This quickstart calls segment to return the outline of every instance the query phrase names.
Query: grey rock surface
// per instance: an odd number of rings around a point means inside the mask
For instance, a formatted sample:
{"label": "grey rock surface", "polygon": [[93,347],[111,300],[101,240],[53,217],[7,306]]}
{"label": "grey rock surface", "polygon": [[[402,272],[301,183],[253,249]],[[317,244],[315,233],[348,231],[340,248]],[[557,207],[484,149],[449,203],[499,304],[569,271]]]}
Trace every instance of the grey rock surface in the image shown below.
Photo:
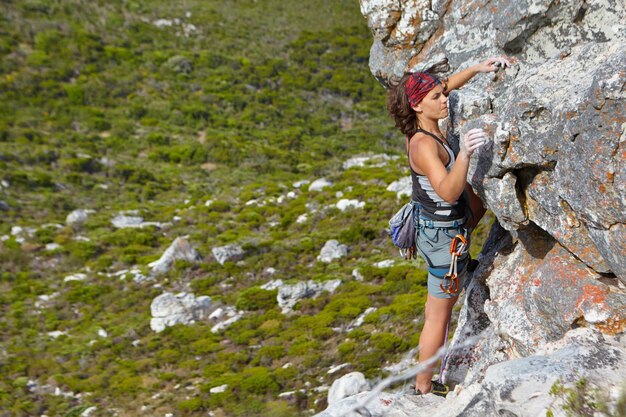
{"label": "grey rock surface", "polygon": [[[478,150],[471,162],[467,180],[498,220],[479,257],[481,263],[470,281],[443,377],[459,389],[428,416],[544,415],[555,399],[548,392],[557,379],[571,385],[584,376],[603,390],[614,390],[625,378],[623,334],[626,328],[626,250],[622,242],[626,241],[626,88],[626,3],[615,0],[583,1],[531,0],[490,2],[483,0],[424,2],[417,0],[361,0],[361,11],[367,19],[374,38],[370,56],[370,70],[385,85],[406,71],[422,70],[446,57],[451,65],[450,75],[492,56],[507,54],[515,65],[498,73],[480,74],[461,89],[450,93],[447,135],[452,147],[458,149],[458,137],[474,127],[484,128],[493,140]],[[477,341],[469,347],[457,348],[471,336]],[[413,415],[423,415],[416,408]]]}
{"label": "grey rock surface", "polygon": [[212,249],[212,253],[216,260],[222,265],[228,261],[233,261],[240,260],[245,254],[245,252],[240,245],[236,244],[232,244],[220,247],[216,247]]}
{"label": "grey rock surface", "polygon": [[161,332],[167,327],[177,324],[191,324],[198,320],[208,317],[211,306],[211,298],[208,296],[195,297],[193,294],[185,293],[174,294],[167,292],[156,297],[151,304],[151,310],[152,318],[150,324],[151,329],[156,332]]}
{"label": "grey rock surface", "polygon": [[359,372],[351,372],[334,381],[328,393],[328,404],[332,405],[347,397],[351,396],[370,389],[370,385],[363,374]]}
{"label": "grey rock surface", "polygon": [[68,214],[66,218],[66,224],[73,226],[78,226],[84,223],[87,219],[90,214],[95,213],[95,210],[89,209],[77,209]]}
{"label": "grey rock surface", "polygon": [[174,241],[166,250],[163,254],[160,259],[149,264],[152,269],[152,274],[159,274],[166,273],[171,267],[174,261],[179,260],[184,260],[190,262],[198,262],[201,258],[198,253],[184,237],[177,237]]}
{"label": "grey rock surface", "polygon": [[516,64],[511,68],[493,75],[478,75],[466,87],[450,94],[450,140],[474,127],[484,127],[494,138],[493,143],[480,149],[469,172],[470,182],[506,229],[515,230],[533,222],[545,230],[575,256],[597,272],[614,274],[626,281],[626,250],[615,245],[626,238],[626,169],[623,145],[626,137],[625,74],[623,69],[626,65],[626,4],[615,0],[601,0],[593,3],[544,0],[505,1],[494,3],[479,1],[432,2],[410,1],[361,0],[361,11],[368,20],[374,39],[370,61],[371,72],[384,83],[406,71],[422,69],[444,57],[449,59],[452,73],[493,55],[508,54]]}
{"label": "grey rock surface", "polygon": [[322,291],[326,291],[332,293],[341,285],[341,280],[337,279],[323,282],[318,282],[310,280],[305,282],[299,282],[295,284],[284,284],[279,279],[280,285],[275,280],[276,285],[271,285],[272,281],[261,288],[266,289],[274,289],[278,288],[277,300],[279,307],[281,307],[283,315],[291,312],[293,307],[302,299],[307,298],[316,298]]}
{"label": "grey rock surface", "polygon": [[329,263],[336,259],[344,257],[348,254],[348,248],[346,244],[341,244],[336,240],[332,239],[327,241],[321,250],[317,260],[325,263]]}

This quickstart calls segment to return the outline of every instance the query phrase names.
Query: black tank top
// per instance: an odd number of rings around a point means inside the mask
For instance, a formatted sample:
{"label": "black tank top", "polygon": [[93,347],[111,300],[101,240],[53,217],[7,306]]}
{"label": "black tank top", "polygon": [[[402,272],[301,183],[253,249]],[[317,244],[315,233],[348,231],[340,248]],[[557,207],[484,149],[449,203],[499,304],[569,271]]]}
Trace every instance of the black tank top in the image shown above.
{"label": "black tank top", "polygon": [[[436,193],[427,176],[418,174],[413,170],[409,160],[409,165],[412,181],[412,199],[422,205],[421,216],[437,221],[449,221],[464,218],[466,210],[466,202],[463,193],[459,199],[452,204],[448,203]],[[435,135],[422,129],[418,129],[418,132],[422,132],[432,137],[444,147],[449,157],[449,161],[445,168],[450,171],[455,161],[455,155],[452,149],[448,145]]]}

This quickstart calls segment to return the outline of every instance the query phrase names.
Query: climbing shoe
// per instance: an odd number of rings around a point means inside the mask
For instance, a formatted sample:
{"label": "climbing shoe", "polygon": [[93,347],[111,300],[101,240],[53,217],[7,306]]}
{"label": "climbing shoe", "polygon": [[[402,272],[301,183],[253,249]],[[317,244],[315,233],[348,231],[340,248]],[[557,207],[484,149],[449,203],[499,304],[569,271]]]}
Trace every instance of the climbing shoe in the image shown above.
{"label": "climbing shoe", "polygon": [[[444,397],[448,394],[449,390],[448,386],[437,381],[432,381],[431,391],[429,393],[440,396]],[[424,395],[420,390],[415,388],[415,386],[411,386],[411,389],[414,395]]]}

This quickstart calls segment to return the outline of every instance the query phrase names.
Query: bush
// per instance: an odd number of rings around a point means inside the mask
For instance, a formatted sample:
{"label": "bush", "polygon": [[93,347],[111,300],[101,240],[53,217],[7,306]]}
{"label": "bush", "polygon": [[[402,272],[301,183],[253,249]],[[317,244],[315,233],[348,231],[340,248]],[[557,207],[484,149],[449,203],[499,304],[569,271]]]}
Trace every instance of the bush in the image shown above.
{"label": "bush", "polygon": [[243,377],[240,383],[240,386],[242,393],[253,394],[276,394],[279,392],[280,388],[273,376],[267,368],[261,367],[256,367],[254,368],[249,368],[244,370],[242,376]]}
{"label": "bush", "polygon": [[265,310],[273,308],[277,305],[277,296],[278,290],[265,290],[258,287],[252,287],[242,292],[239,297],[236,304],[236,308],[240,310],[254,311],[259,310]]}

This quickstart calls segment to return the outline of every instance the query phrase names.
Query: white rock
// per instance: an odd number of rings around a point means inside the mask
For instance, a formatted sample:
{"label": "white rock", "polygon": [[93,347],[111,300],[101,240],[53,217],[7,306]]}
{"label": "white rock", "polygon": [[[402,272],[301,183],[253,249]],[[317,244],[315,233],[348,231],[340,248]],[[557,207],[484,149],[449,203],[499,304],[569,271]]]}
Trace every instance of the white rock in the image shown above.
{"label": "white rock", "polygon": [[83,224],[87,219],[90,214],[95,213],[95,210],[89,209],[80,209],[70,212],[66,218],[66,225],[77,226]]}
{"label": "white rock", "polygon": [[301,215],[296,219],[296,223],[301,224],[307,223],[308,217],[307,213],[305,213]]}
{"label": "white rock", "polygon": [[82,417],[89,417],[93,412],[97,410],[97,407],[93,406],[84,410],[80,415]]}
{"label": "white rock", "polygon": [[174,294],[167,292],[156,297],[151,304],[151,313],[153,318],[150,323],[151,329],[156,332],[160,332],[169,326],[181,323],[186,325],[191,324],[208,316],[211,305],[211,298],[208,296],[195,297],[193,294],[185,293]]}
{"label": "white rock", "polygon": [[341,377],[333,382],[328,394],[328,404],[329,406],[345,398],[370,389],[370,385],[363,374],[359,372],[352,372]]}
{"label": "white rock", "polygon": [[227,328],[227,327],[241,319],[245,313],[242,311],[238,311],[234,308],[229,306],[225,308],[225,315],[230,318],[218,323],[211,328],[211,333],[217,333]]}
{"label": "white rock", "polygon": [[167,272],[171,267],[173,262],[177,260],[183,260],[191,262],[195,262],[200,261],[201,257],[184,237],[177,237],[174,241],[163,254],[159,260],[150,263],[149,265],[152,269],[152,274],[158,274]]}
{"label": "white rock", "polygon": [[272,275],[276,273],[276,269],[272,267],[269,267],[265,269],[264,272],[266,275]]}
{"label": "white rock", "polygon": [[60,248],[62,246],[56,243],[48,243],[47,245],[46,243],[45,249],[49,251],[53,251]]}
{"label": "white rock", "polygon": [[98,335],[103,338],[107,338],[108,337],[108,333],[104,329],[100,328],[98,331]]}
{"label": "white rock", "polygon": [[321,250],[320,254],[316,259],[322,262],[329,263],[336,259],[346,256],[348,253],[348,248],[345,244],[341,244],[336,240],[328,240],[325,244]]}
{"label": "white rock", "polygon": [[273,280],[268,282],[260,287],[262,289],[266,290],[270,290],[270,291],[281,287],[284,284],[282,280],[278,279],[279,280]]}
{"label": "white rock", "polygon": [[386,165],[388,161],[395,160],[400,157],[396,155],[391,156],[386,154],[375,154],[377,155],[357,156],[346,160],[343,164],[344,171],[353,167],[362,167],[366,166],[366,162],[373,161],[373,163],[368,166],[375,167],[380,167]]}
{"label": "white rock", "polygon": [[219,319],[225,312],[224,308],[220,307],[219,307],[210,314],[209,317],[211,319]]}
{"label": "white rock", "polygon": [[302,186],[307,184],[311,182],[308,180],[301,180],[296,182],[295,182],[292,184],[294,188],[301,188]]}
{"label": "white rock", "polygon": [[378,268],[388,268],[392,267],[395,263],[395,260],[391,259],[387,259],[389,260],[384,260],[373,264],[373,266],[377,267]]}
{"label": "white rock", "polygon": [[310,191],[322,191],[324,188],[332,185],[332,183],[324,178],[321,178],[314,181],[311,184],[308,189]]}
{"label": "white rock", "polygon": [[327,374],[332,374],[346,367],[352,365],[349,363],[344,363],[339,365],[331,367],[327,372]]}
{"label": "white rock", "polygon": [[223,384],[223,385],[211,388],[210,391],[210,393],[221,393],[225,392],[228,387],[228,384]]}
{"label": "white rock", "polygon": [[361,274],[359,270],[355,268],[352,272],[352,276],[354,277],[356,281],[363,281],[364,279],[363,275]]}
{"label": "white rock", "polygon": [[124,214],[119,214],[111,220],[112,225],[117,228],[140,227],[144,221],[143,217],[137,216],[128,216]]}
{"label": "white rock", "polygon": [[362,208],[365,206],[365,202],[354,199],[350,200],[351,199],[342,199],[338,201],[336,205],[339,210],[343,212],[349,208]]}
{"label": "white rock", "polygon": [[87,277],[87,275],[83,273],[76,273],[78,274],[69,275],[64,278],[64,282],[75,281],[84,281]]}
{"label": "white rock", "polygon": [[67,335],[68,334],[64,331],[52,331],[47,333],[48,335],[49,336],[56,339],[57,338],[63,335]]}
{"label": "white rock", "polygon": [[220,247],[216,247],[212,249],[212,253],[218,263],[223,264],[228,261],[233,261],[241,259],[245,253],[243,249],[239,245],[235,244],[232,244]]}
{"label": "white rock", "polygon": [[279,286],[277,298],[278,304],[282,309],[282,313],[285,314],[289,313],[299,300],[306,298],[316,298],[322,291],[326,291],[333,293],[341,283],[341,280],[337,279],[323,282],[317,282],[310,280],[306,282],[300,282],[291,285],[287,284]]}
{"label": "white rock", "polygon": [[387,191],[396,192],[398,198],[402,198],[404,196],[412,196],[412,181],[410,176],[408,177],[404,177],[397,181],[392,182],[386,189]]}
{"label": "white rock", "polygon": [[376,311],[378,309],[375,307],[369,307],[360,315],[348,325],[347,330],[349,331],[353,329],[362,325],[366,316]]}
{"label": "white rock", "polygon": [[141,343],[141,341],[139,340],[134,340],[130,343],[135,347],[136,347],[140,345]]}
{"label": "white rock", "polygon": [[158,27],[161,28],[166,27],[170,27],[173,25],[173,21],[172,20],[164,19],[159,19],[155,21],[154,20],[153,24]]}
{"label": "white rock", "polygon": [[207,207],[209,206],[214,202],[212,201],[214,200],[210,199],[206,201],[204,205]]}
{"label": "white rock", "polygon": [[287,198],[293,199],[297,198],[297,194],[293,191],[289,191],[287,194]]}
{"label": "white rock", "polygon": [[344,193],[341,191],[337,191],[335,194],[336,198],[340,198],[343,197]]}

